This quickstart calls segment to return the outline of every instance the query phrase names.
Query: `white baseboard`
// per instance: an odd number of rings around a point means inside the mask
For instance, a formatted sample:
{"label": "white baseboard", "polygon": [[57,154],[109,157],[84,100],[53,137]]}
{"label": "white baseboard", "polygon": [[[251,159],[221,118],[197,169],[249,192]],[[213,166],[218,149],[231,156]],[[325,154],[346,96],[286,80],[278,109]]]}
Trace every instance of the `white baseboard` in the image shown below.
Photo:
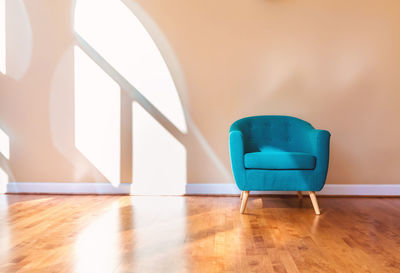
{"label": "white baseboard", "polygon": [[[344,196],[348,195],[363,196],[400,196],[400,184],[326,184],[322,190],[317,195],[333,195]],[[186,184],[186,190],[187,194],[197,194],[201,195],[204,194],[239,194],[240,190],[236,186],[235,184]],[[298,194],[294,191],[256,191],[251,194]]]}
{"label": "white baseboard", "polygon": [[118,187],[114,187],[111,183],[92,183],[88,182],[84,183],[78,182],[80,183],[70,182],[72,183],[64,182],[9,182],[7,185],[7,193],[34,193],[57,194],[129,194],[131,184],[121,183]]}
{"label": "white baseboard", "polygon": [[[131,194],[131,184],[121,183],[117,188],[109,183],[79,183],[73,182],[69,183],[49,182],[11,182],[7,184],[7,193],[35,193],[58,194]],[[361,196],[400,196],[400,184],[352,184],[348,185],[344,184],[326,184],[322,191],[319,192],[318,195],[335,195],[344,196],[348,195]],[[224,183],[226,184],[187,184],[185,190],[185,194],[196,195],[210,195],[214,194],[223,195],[239,194],[240,192],[235,184]],[[296,194],[296,192],[284,191],[264,192],[252,192],[252,194]]]}

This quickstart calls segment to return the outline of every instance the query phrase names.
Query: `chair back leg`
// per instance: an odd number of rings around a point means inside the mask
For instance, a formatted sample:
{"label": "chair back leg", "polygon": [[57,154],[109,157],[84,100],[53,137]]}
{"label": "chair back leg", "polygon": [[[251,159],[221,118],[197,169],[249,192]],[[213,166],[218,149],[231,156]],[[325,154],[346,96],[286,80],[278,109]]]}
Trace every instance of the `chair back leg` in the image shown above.
{"label": "chair back leg", "polygon": [[301,191],[297,191],[298,199],[302,199],[303,196]]}

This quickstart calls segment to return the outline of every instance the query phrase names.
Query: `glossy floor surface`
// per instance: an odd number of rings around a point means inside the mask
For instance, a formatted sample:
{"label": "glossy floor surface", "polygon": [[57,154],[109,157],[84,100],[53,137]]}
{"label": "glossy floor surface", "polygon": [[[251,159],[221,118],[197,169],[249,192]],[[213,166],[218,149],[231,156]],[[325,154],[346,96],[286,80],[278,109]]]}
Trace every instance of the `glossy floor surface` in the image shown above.
{"label": "glossy floor surface", "polygon": [[400,198],[318,198],[322,215],[315,216],[309,197],[299,201],[296,197],[250,197],[245,215],[239,213],[240,197],[143,197],[121,196],[78,196],[0,195],[0,272],[147,272],[400,272]]}

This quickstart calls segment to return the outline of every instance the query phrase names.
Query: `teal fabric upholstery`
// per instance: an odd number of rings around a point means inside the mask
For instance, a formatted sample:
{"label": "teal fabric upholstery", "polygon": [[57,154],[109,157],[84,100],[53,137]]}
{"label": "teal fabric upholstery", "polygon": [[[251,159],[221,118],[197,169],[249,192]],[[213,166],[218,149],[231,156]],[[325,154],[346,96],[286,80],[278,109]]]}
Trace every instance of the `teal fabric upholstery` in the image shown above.
{"label": "teal fabric upholstery", "polygon": [[318,191],[324,187],[328,169],[330,133],[325,130],[314,129],[312,125],[307,122],[297,118],[286,116],[256,116],[241,119],[233,123],[229,132],[229,144],[232,169],[236,183],[240,190],[245,191]]}
{"label": "teal fabric upholstery", "polygon": [[254,169],[285,170],[300,169],[311,170],[315,168],[315,163],[316,161],[314,156],[310,154],[297,152],[254,152],[252,153],[246,153],[244,156],[244,163],[246,169]]}

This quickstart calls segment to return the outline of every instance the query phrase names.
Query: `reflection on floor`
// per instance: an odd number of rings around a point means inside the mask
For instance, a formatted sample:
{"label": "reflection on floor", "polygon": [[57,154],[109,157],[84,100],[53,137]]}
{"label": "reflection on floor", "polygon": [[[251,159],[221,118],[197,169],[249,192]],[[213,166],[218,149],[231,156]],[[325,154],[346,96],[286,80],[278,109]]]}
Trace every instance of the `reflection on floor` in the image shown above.
{"label": "reflection on floor", "polygon": [[207,272],[396,272],[400,267],[400,198],[319,198],[322,215],[315,216],[309,199],[298,200],[293,197],[254,197],[249,199],[247,214],[239,214],[239,197],[166,197],[98,196],[0,195],[0,272]]}

